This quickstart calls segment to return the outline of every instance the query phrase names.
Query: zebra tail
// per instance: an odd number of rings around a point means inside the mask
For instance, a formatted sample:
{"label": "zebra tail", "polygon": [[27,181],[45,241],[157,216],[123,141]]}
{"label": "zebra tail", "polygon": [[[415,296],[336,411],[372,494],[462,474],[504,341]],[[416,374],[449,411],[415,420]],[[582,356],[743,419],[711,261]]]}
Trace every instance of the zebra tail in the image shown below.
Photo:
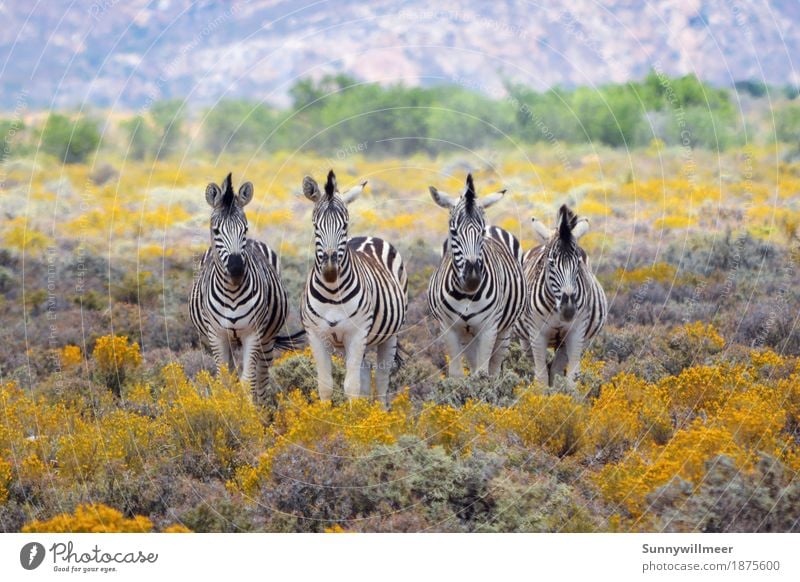
{"label": "zebra tail", "polygon": [[300,350],[306,345],[306,332],[304,329],[293,334],[285,336],[277,336],[275,339],[275,343],[274,348],[283,352]]}

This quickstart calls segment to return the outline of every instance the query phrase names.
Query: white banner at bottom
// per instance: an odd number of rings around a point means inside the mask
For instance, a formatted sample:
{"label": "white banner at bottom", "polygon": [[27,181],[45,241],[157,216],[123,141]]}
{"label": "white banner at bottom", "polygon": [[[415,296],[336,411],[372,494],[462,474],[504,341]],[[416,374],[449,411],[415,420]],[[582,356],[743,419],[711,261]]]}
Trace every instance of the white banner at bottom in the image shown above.
{"label": "white banner at bottom", "polygon": [[259,580],[286,579],[335,581],[450,580],[467,581],[564,579],[623,580],[800,580],[800,536],[793,534],[1,534],[0,539],[0,571],[4,581],[74,580],[135,581],[201,576],[203,580],[256,574]]}

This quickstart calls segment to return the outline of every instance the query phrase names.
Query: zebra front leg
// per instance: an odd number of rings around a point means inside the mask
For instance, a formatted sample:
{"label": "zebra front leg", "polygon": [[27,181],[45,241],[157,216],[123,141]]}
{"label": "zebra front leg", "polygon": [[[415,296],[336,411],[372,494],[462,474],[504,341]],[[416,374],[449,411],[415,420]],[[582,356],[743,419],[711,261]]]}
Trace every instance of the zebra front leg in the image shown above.
{"label": "zebra front leg", "polygon": [[492,324],[485,327],[477,333],[473,342],[476,342],[475,348],[475,363],[470,362],[471,373],[478,373],[489,374],[490,364],[498,337],[498,333],[496,324]]}
{"label": "zebra front leg", "polygon": [[580,327],[574,326],[567,335],[565,339],[565,345],[561,348],[566,350],[566,382],[568,387],[572,389],[576,384],[576,378],[580,369],[580,362],[583,350],[586,324]]}
{"label": "zebra front leg", "polygon": [[489,364],[489,374],[495,376],[499,374],[507,352],[510,341],[510,333],[507,333],[497,339]]}
{"label": "zebra front leg", "polygon": [[379,345],[377,349],[376,375],[376,388],[378,401],[385,406],[388,404],[387,397],[390,375],[394,365],[398,341],[396,336],[392,336],[383,343]]}
{"label": "zebra front leg", "polygon": [[319,396],[321,401],[330,401],[332,396],[333,388],[332,363],[331,352],[329,349],[329,343],[314,333],[307,333],[308,342],[315,360],[317,371]]}
{"label": "zebra front leg", "polygon": [[223,366],[227,367],[228,373],[236,373],[234,365],[233,356],[230,340],[224,331],[219,334],[210,336],[209,342],[212,353],[217,369],[217,373],[219,374]]}
{"label": "zebra front leg", "polygon": [[346,341],[345,346],[345,351],[346,371],[344,385],[344,391],[349,401],[351,401],[360,396],[361,388],[361,366],[364,359],[366,348],[366,332],[357,329]]}
{"label": "zebra front leg", "polygon": [[444,336],[446,347],[446,351],[449,359],[448,368],[448,376],[451,378],[463,378],[464,376],[462,361],[463,350],[459,333],[455,329],[451,328],[444,331]]}
{"label": "zebra front leg", "polygon": [[255,371],[255,389],[254,391],[256,404],[263,406],[268,405],[269,383],[269,368],[271,367],[274,355],[274,340],[266,342],[262,340],[260,347],[256,352]]}
{"label": "zebra front leg", "polygon": [[555,386],[556,377],[560,375],[565,377],[566,373],[566,369],[568,360],[566,347],[564,343],[556,348],[553,360],[549,368],[549,386]]}
{"label": "zebra front leg", "polygon": [[548,377],[547,356],[548,340],[547,336],[541,333],[537,333],[530,338],[529,343],[531,347],[531,353],[534,360],[534,375],[536,381],[544,386],[548,386]]}
{"label": "zebra front leg", "polygon": [[242,383],[248,385],[255,398],[259,388],[257,384],[257,372],[259,352],[261,345],[261,339],[255,334],[251,334],[242,339],[242,369],[240,378]]}
{"label": "zebra front leg", "polygon": [[372,381],[371,366],[369,360],[365,356],[361,363],[360,374],[360,388],[361,396],[368,398],[371,397],[371,387]]}

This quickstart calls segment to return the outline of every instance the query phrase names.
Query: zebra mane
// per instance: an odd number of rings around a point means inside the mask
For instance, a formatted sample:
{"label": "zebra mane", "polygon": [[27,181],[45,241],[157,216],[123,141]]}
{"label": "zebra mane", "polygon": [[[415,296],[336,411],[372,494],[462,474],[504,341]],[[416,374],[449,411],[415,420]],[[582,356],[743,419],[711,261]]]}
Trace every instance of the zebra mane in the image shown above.
{"label": "zebra mane", "polygon": [[559,239],[564,245],[572,243],[574,239],[572,234],[572,230],[576,225],[579,217],[565,204],[560,207],[558,214],[558,227]]}
{"label": "zebra mane", "polygon": [[328,200],[332,199],[337,189],[336,179],[334,171],[331,169],[327,176],[327,180],[325,186],[325,193]]}
{"label": "zebra mane", "polygon": [[222,186],[222,198],[220,203],[220,207],[224,209],[230,209],[233,205],[235,194],[233,189],[232,180],[232,173],[229,173],[223,181]]}
{"label": "zebra mane", "polygon": [[475,211],[476,205],[476,200],[477,196],[475,190],[473,178],[471,173],[469,173],[466,179],[466,190],[464,194],[465,202],[465,210],[469,215],[473,215]]}

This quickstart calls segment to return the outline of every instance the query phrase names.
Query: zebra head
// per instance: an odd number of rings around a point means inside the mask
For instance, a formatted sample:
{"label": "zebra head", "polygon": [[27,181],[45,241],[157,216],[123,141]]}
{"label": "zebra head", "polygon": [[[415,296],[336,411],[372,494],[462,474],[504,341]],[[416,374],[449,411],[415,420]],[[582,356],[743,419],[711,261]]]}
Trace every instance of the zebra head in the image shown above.
{"label": "zebra head", "polygon": [[557,310],[563,322],[571,322],[579,308],[583,305],[585,291],[581,274],[586,262],[586,254],[578,245],[578,240],[588,231],[588,219],[579,219],[575,213],[564,204],[558,211],[557,227],[551,230],[532,217],[533,229],[545,245],[544,252],[546,257],[545,270],[545,283],[549,291],[555,297]]}
{"label": "zebra head", "polygon": [[483,250],[485,225],[484,210],[498,201],[504,196],[506,189],[495,193],[478,200],[472,176],[468,173],[464,194],[457,198],[450,196],[432,186],[429,187],[433,200],[441,207],[450,209],[448,247],[451,253],[458,286],[468,295],[477,291],[484,276]]}
{"label": "zebra head", "polygon": [[362,192],[368,182],[364,181],[343,194],[339,193],[335,175],[332,169],[328,174],[323,193],[317,183],[312,177],[306,176],[303,181],[303,192],[306,197],[315,203],[312,219],[315,230],[315,268],[327,283],[335,283],[346,261],[347,253],[349,214],[346,206]]}
{"label": "zebra head", "polygon": [[242,184],[237,194],[233,191],[232,176],[230,172],[222,183],[221,187],[214,183],[209,184],[206,191],[206,200],[213,209],[210,222],[211,239],[214,259],[231,280],[238,285],[242,280],[245,270],[246,254],[245,249],[248,224],[243,208],[253,199],[253,185],[249,181]]}

